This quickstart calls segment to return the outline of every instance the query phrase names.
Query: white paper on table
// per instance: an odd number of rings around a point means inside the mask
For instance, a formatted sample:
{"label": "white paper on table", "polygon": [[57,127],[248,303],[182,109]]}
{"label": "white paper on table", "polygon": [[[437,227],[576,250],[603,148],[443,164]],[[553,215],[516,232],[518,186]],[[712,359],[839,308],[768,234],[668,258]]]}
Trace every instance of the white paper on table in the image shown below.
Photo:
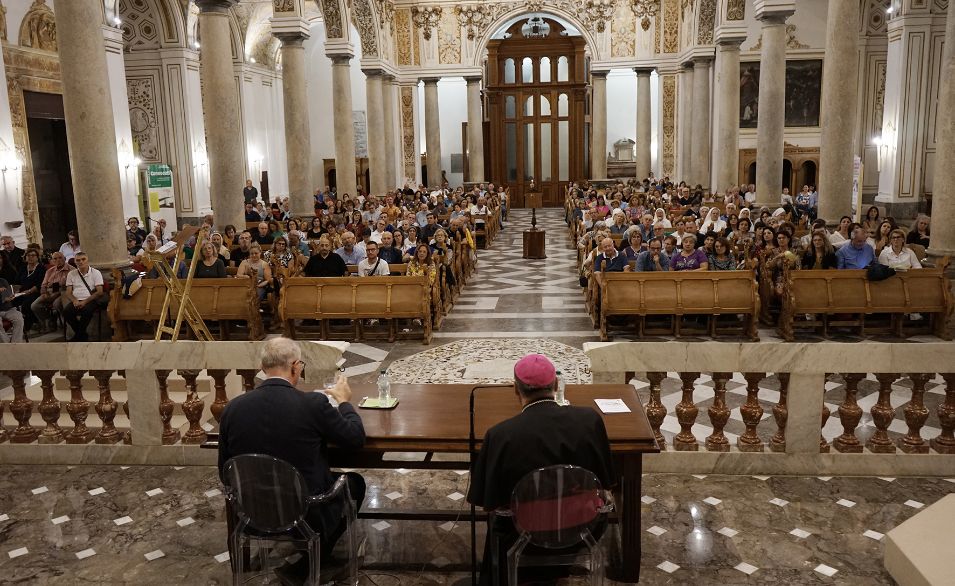
{"label": "white paper on table", "polygon": [[623,399],[593,399],[602,413],[628,413],[632,411],[630,409],[626,404]]}

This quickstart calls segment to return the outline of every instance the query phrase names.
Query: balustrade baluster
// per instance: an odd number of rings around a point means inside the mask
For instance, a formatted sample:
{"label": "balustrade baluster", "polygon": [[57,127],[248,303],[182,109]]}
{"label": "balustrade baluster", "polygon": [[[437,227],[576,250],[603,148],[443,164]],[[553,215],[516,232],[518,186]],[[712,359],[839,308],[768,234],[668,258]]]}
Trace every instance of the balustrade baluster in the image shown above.
{"label": "balustrade baluster", "polygon": [[730,451],[730,444],[724,433],[724,428],[729,418],[731,411],[727,406],[725,399],[726,395],[726,384],[732,377],[732,373],[712,373],[715,390],[715,398],[708,411],[711,424],[714,430],[712,434],[705,439],[705,446],[708,451],[726,452]]}
{"label": "balustrade baluster", "polygon": [[8,433],[2,424],[4,407],[4,404],[2,400],[0,400],[0,444],[8,439]]}
{"label": "balustrade baluster", "polygon": [[221,414],[228,402],[226,391],[225,377],[231,372],[226,369],[210,369],[206,371],[214,379],[215,397],[213,402],[210,406],[210,410],[217,423],[220,421]]}
{"label": "balustrade baluster", "polygon": [[197,380],[200,370],[177,370],[178,374],[185,379],[187,391],[187,398],[182,405],[182,409],[189,423],[189,428],[182,438],[182,443],[187,444],[199,444],[205,442],[207,436],[200,424],[205,402],[198,397],[197,386]]}
{"label": "balustrade baluster", "polygon": [[30,443],[38,437],[39,431],[30,425],[34,402],[26,396],[26,384],[24,379],[30,372],[25,370],[2,371],[11,379],[14,392],[14,398],[9,404],[10,411],[19,424],[10,435],[10,443]]}
{"label": "balustrade baluster", "polygon": [[940,424],[941,431],[937,437],[932,439],[930,443],[932,448],[938,453],[947,454],[951,454],[955,453],[955,373],[946,373],[941,375],[946,383],[946,393],[944,403],[939,404],[937,412]]}
{"label": "balustrade baluster", "polygon": [[62,372],[69,382],[71,397],[70,401],[67,405],[67,411],[75,426],[66,434],[66,444],[86,444],[93,438],[93,431],[88,428],[85,423],[88,415],[89,403],[82,395],[82,378],[86,371],[80,370],[70,370]]}
{"label": "balustrade baluster", "polygon": [[102,422],[102,426],[99,432],[95,437],[95,443],[100,444],[114,444],[121,440],[121,435],[114,425],[114,420],[117,409],[117,404],[111,396],[110,381],[113,371],[109,370],[91,370],[90,373],[96,380],[98,384],[100,397],[99,400],[95,406],[95,410]]}
{"label": "balustrade baluster", "polygon": [[241,377],[242,381],[243,392],[248,392],[254,389],[255,385],[255,378],[259,371],[256,369],[237,369],[236,372]]}
{"label": "balustrade baluster", "polygon": [[169,397],[168,392],[167,379],[172,370],[157,370],[156,375],[160,390],[160,404],[159,409],[161,420],[163,425],[162,440],[162,445],[172,445],[179,441],[180,437],[180,431],[171,427],[170,422],[174,413],[175,403]]}
{"label": "balustrade baluster", "polygon": [[661,400],[661,385],[662,381],[666,376],[666,372],[647,372],[647,376],[650,384],[650,399],[646,407],[646,413],[656,440],[661,451],[666,450],[666,441],[660,429],[666,415],[666,409]]}
{"label": "balustrade baluster", "polygon": [[863,452],[863,447],[854,432],[862,417],[862,409],[858,406],[856,398],[858,385],[865,375],[857,373],[847,373],[843,375],[845,390],[844,400],[837,410],[844,430],[842,434],[833,441],[833,445],[837,451],[844,453],[859,453]]}
{"label": "balustrade baluster", "polygon": [[129,424],[130,428],[122,434],[122,440],[125,445],[132,445],[132,424],[129,418],[129,402],[131,395],[130,385],[125,370],[121,370],[117,373],[125,380],[126,396],[126,400],[122,404],[122,408]]}
{"label": "balustrade baluster", "polygon": [[759,382],[765,377],[765,373],[743,373],[747,383],[747,399],[745,404],[740,407],[740,414],[747,428],[737,441],[737,446],[740,451],[747,452],[763,452],[764,444],[757,434],[756,430],[764,412],[758,400]]}
{"label": "balustrade baluster", "polygon": [[699,376],[699,372],[679,373],[682,383],[682,398],[675,408],[681,431],[674,438],[674,449],[678,451],[699,451],[699,444],[692,432],[692,427],[698,415],[699,410],[693,401],[693,395],[695,388],[695,381]]}
{"label": "balustrade baluster", "polygon": [[43,396],[38,409],[46,425],[38,438],[38,444],[56,444],[64,441],[64,432],[57,424],[62,412],[61,404],[54,396],[54,385],[53,378],[56,371],[49,370],[34,371],[35,375],[40,378]]}
{"label": "balustrade baluster", "polygon": [[788,419],[788,394],[790,379],[790,373],[776,373],[780,384],[780,397],[778,403],[772,407],[772,412],[777,426],[777,430],[770,440],[770,449],[774,452],[785,452],[786,448],[786,427]]}
{"label": "balustrade baluster", "polygon": [[892,385],[900,376],[895,373],[878,373],[876,377],[880,385],[878,400],[870,410],[876,430],[872,436],[865,445],[872,453],[894,453],[897,449],[888,435],[888,427],[894,418],[895,410],[891,404]]}
{"label": "balustrade baluster", "polygon": [[927,373],[908,374],[912,382],[912,398],[903,410],[908,429],[908,433],[898,441],[898,448],[907,453],[926,454],[929,450],[929,446],[921,436],[920,431],[928,417],[929,411],[925,406],[923,400],[926,384],[930,377]]}
{"label": "balustrade baluster", "polygon": [[[823,394],[823,402],[821,414],[820,441],[820,453],[830,453],[830,446],[822,431],[831,416],[831,411],[825,402],[826,397],[825,396],[827,391],[824,383],[822,392]],[[831,375],[827,374],[824,380],[828,381]]]}

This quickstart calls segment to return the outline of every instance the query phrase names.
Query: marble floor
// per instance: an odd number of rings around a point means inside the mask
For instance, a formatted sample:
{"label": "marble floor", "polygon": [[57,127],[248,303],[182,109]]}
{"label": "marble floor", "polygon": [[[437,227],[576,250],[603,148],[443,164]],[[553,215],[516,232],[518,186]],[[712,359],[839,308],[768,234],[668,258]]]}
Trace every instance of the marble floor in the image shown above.
{"label": "marble floor", "polygon": [[[644,476],[642,584],[892,584],[882,565],[883,537],[890,529],[955,489],[955,479],[648,475]],[[0,584],[227,584],[230,580],[222,496],[214,467],[6,466],[0,482]],[[364,506],[369,509],[438,508],[461,511],[460,523],[360,521],[368,541],[362,584],[449,584],[464,576],[470,548],[466,504],[461,495],[467,491],[468,475],[462,472],[364,471],[370,487]],[[576,579],[567,579],[564,584],[584,583]]]}

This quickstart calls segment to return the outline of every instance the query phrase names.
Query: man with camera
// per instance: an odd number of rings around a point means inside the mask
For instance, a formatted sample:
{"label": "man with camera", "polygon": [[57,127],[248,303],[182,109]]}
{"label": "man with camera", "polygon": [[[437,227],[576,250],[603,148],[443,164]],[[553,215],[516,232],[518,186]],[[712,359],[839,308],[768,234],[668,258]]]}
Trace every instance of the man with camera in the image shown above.
{"label": "man with camera", "polygon": [[[51,256],[52,263],[45,273],[41,284],[40,295],[31,305],[31,310],[43,326],[48,326],[52,311],[62,312],[62,293],[65,289],[66,279],[72,268],[67,262],[66,256],[62,252],[58,251]],[[47,329],[53,329],[52,325]]]}

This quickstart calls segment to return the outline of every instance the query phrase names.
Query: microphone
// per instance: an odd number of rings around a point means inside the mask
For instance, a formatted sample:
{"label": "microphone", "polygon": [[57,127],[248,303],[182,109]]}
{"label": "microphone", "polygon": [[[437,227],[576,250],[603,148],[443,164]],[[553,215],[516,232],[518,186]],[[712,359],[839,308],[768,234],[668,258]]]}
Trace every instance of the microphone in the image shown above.
{"label": "microphone", "polygon": [[[496,384],[486,384],[473,386],[470,391],[469,396],[469,469],[471,476],[470,482],[474,482],[473,474],[476,462],[475,413],[475,392],[481,389],[498,388],[509,388],[514,386],[513,383],[500,383]],[[477,560],[476,537],[476,524],[477,520],[476,511],[476,506],[472,503],[470,504],[471,544],[471,577],[473,586],[477,586]],[[492,530],[489,526],[488,531]]]}

